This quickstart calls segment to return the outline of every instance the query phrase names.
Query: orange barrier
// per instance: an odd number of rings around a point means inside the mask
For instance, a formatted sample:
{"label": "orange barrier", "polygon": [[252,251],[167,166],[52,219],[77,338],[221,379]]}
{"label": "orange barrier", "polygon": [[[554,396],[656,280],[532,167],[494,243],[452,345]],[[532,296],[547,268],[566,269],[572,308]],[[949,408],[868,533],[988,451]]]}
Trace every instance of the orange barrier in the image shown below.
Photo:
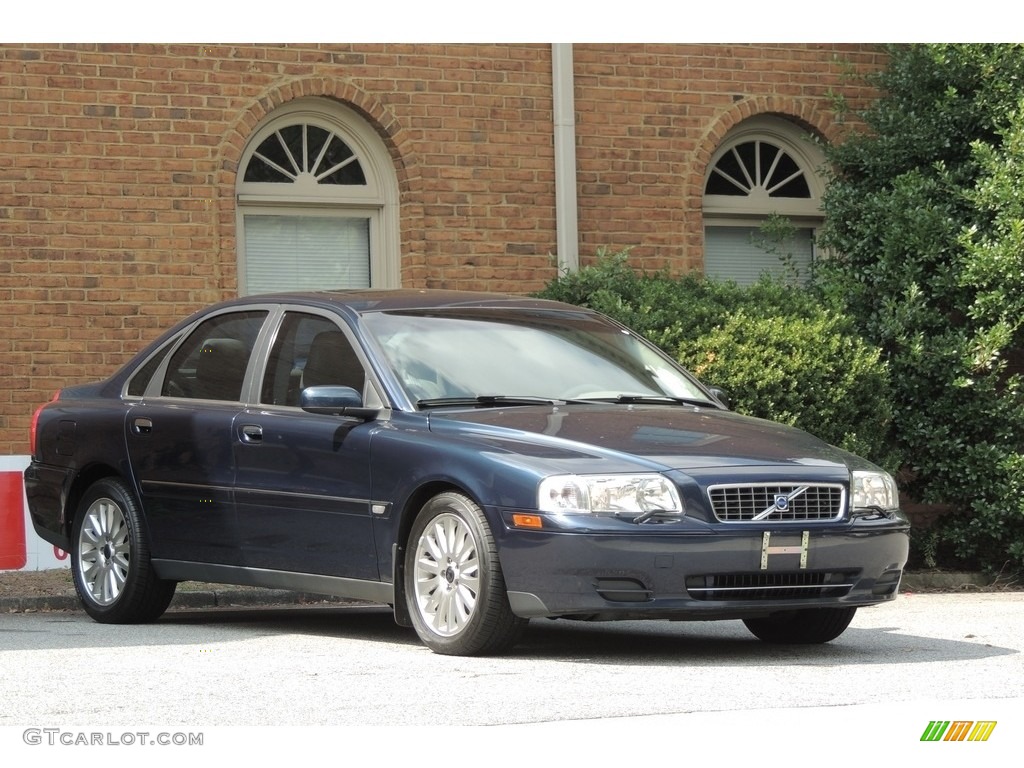
{"label": "orange barrier", "polygon": [[21,471],[0,471],[0,570],[15,570],[24,568],[27,561],[23,480]]}

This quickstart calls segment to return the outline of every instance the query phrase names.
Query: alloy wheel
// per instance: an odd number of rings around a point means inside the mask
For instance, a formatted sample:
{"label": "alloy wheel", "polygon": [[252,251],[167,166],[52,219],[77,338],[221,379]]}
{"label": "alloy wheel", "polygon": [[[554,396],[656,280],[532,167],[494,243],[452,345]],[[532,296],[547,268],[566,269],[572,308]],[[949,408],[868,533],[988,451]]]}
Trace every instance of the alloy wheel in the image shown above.
{"label": "alloy wheel", "polygon": [[445,512],[433,519],[417,541],[414,565],[414,579],[417,607],[424,622],[438,635],[448,638],[457,635],[468,625],[476,610],[480,588],[480,565],[477,543],[471,529],[461,517]]}
{"label": "alloy wheel", "polygon": [[131,558],[130,533],[123,510],[110,498],[97,498],[86,510],[78,541],[78,562],[79,576],[91,599],[97,605],[108,606],[116,602],[124,590],[130,568]]}

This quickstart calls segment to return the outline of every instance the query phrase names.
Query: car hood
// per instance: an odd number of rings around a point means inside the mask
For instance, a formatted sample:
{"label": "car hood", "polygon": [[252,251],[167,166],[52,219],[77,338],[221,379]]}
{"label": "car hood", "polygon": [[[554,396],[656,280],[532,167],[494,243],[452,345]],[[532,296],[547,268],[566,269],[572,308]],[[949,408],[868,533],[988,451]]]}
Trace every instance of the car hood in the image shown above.
{"label": "car hood", "polygon": [[551,462],[576,464],[578,459],[617,459],[625,464],[640,463],[652,468],[690,471],[705,468],[781,465],[848,470],[853,465],[874,466],[799,429],[718,409],[683,406],[659,406],[606,404],[556,406],[552,407],[523,407],[431,412],[432,431],[458,431],[462,437],[524,456],[534,456]]}

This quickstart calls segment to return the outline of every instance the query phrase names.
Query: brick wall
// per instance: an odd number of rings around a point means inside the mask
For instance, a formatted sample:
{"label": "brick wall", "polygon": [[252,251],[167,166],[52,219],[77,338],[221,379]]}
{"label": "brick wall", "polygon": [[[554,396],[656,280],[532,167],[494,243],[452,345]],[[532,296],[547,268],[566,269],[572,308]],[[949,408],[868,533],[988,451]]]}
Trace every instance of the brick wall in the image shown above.
{"label": "brick wall", "polygon": [[[58,387],[106,376],[179,315],[236,292],[234,180],[244,145],[262,118],[292,99],[310,96],[336,98],[365,115],[389,148],[399,179],[402,284],[529,293],[554,276],[555,228],[550,46],[543,45],[265,45],[0,45],[0,454],[26,454],[30,412]],[[854,107],[870,95],[845,75],[877,68],[882,60],[869,46],[587,45],[575,46],[580,251],[585,261],[600,246],[631,247],[638,266],[688,270],[702,266],[700,193],[705,165],[722,135],[743,118],[766,111],[786,115],[831,140],[841,135],[828,92],[841,92]]]}
{"label": "brick wall", "polygon": [[685,271],[703,268],[703,227],[701,205],[706,166],[727,131],[744,119],[760,114],[775,114],[788,118],[813,134],[833,142],[850,126],[838,120],[832,94],[841,95],[853,111],[866,105],[872,93],[853,76],[876,70],[885,63],[881,54],[869,45],[575,45],[576,92],[581,256],[593,254],[599,246],[632,247],[631,258],[640,268]]}

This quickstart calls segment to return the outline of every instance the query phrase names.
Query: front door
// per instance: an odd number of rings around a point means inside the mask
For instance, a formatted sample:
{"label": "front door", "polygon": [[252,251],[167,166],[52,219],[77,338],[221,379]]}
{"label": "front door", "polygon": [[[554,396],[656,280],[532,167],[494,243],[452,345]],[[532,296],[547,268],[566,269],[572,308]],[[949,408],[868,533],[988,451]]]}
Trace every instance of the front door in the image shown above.
{"label": "front door", "polygon": [[286,311],[270,352],[259,407],[246,409],[235,421],[236,507],[246,563],[249,567],[372,580],[378,579],[369,497],[370,479],[370,443],[377,426],[357,419],[306,413],[298,407],[300,390],[309,385],[345,385],[363,392],[366,382],[365,372],[350,337],[331,319],[314,313]]}

